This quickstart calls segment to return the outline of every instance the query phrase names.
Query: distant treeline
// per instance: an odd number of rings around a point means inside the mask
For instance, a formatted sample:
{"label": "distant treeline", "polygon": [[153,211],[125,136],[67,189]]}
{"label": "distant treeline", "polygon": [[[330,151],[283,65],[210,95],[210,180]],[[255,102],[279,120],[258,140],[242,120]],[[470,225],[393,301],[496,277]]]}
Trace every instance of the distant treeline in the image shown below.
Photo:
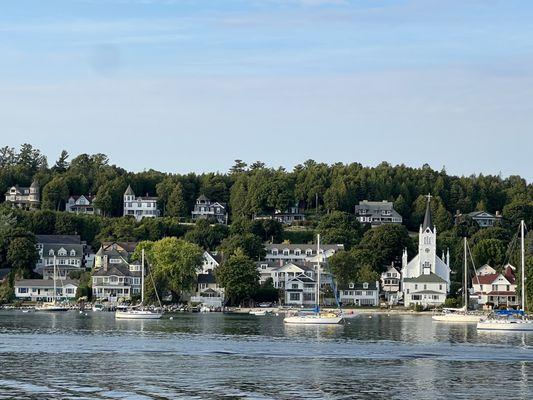
{"label": "distant treeline", "polygon": [[159,206],[164,216],[177,217],[184,221],[188,219],[197,197],[202,194],[213,200],[229,203],[230,220],[283,210],[296,203],[308,212],[310,224],[317,223],[320,216],[333,211],[353,213],[355,205],[361,200],[392,200],[396,210],[401,214],[408,229],[416,230],[424,212],[425,195],[430,193],[434,196],[433,209],[437,228],[442,231],[452,228],[456,211],[466,213],[476,210],[483,210],[493,213],[499,210],[513,227],[523,217],[530,227],[533,216],[533,186],[519,176],[502,177],[487,175],[461,177],[448,175],[444,170],[436,171],[425,165],[420,168],[413,168],[402,165],[393,166],[384,162],[375,167],[365,167],[358,163],[330,165],[309,160],[289,171],[282,168],[271,168],[258,161],[249,165],[239,159],[227,173],[173,174],[150,170],[135,174],[110,163],[105,154],[81,154],[71,159],[65,150],[51,167],[41,151],[26,143],[18,150],[8,147],[0,148],[0,193],[4,193],[13,185],[29,185],[35,178],[41,186],[42,209],[62,210],[69,195],[96,194],[96,205],[107,216],[122,216],[123,193],[130,184],[137,195],[159,196]]}

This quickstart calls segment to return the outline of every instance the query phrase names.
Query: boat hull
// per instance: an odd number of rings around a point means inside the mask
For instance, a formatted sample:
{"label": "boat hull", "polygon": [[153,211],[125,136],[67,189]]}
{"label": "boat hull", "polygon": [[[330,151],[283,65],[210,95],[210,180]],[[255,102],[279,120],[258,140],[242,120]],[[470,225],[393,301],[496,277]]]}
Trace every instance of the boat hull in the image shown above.
{"label": "boat hull", "polygon": [[162,316],[162,314],[149,312],[145,311],[116,311],[115,314],[115,318],[118,319],[133,319],[137,320],[142,319],[146,320],[148,319],[152,320],[156,319],[160,319]]}
{"label": "boat hull", "polygon": [[477,324],[477,330],[496,331],[533,331],[533,321],[519,322],[500,322],[482,321]]}
{"label": "boat hull", "polygon": [[69,310],[68,308],[62,307],[47,307],[43,308],[35,308],[35,311],[46,312],[64,312]]}
{"label": "boat hull", "polygon": [[310,316],[293,316],[284,318],[284,324],[305,325],[338,325],[343,321],[343,317],[337,316],[339,317],[332,317]]}
{"label": "boat hull", "polygon": [[441,322],[460,323],[478,323],[482,317],[481,315],[476,315],[460,314],[456,315],[448,314],[450,315],[443,314],[445,315],[436,315],[432,316],[432,320]]}

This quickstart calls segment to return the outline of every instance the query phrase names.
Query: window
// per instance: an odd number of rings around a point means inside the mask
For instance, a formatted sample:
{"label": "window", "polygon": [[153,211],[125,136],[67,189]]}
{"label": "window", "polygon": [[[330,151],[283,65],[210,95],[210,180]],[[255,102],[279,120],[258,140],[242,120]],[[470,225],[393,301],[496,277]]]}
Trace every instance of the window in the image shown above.
{"label": "window", "polygon": [[22,294],[27,293],[28,293],[28,288],[20,287],[18,289],[18,293]]}
{"label": "window", "polygon": [[350,283],[349,286],[350,289],[353,289],[354,288],[354,284],[352,283]]}
{"label": "window", "polygon": [[416,283],[414,286],[415,291],[416,290],[418,289],[418,285]]}
{"label": "window", "polygon": [[368,289],[369,284],[366,282],[364,283],[363,284],[363,289]]}
{"label": "window", "polygon": [[76,257],[76,252],[73,248],[70,252],[70,256],[74,257],[75,255]]}
{"label": "window", "polygon": [[506,291],[510,291],[510,285],[506,285]]}
{"label": "window", "polygon": [[300,293],[290,293],[289,297],[291,301],[299,301],[300,299]]}
{"label": "window", "polygon": [[299,249],[295,249],[294,254],[296,256],[300,256],[301,254],[301,250]]}
{"label": "window", "polygon": [[441,290],[443,290],[443,286],[441,283],[439,286],[439,290],[443,291]]}
{"label": "window", "polygon": [[306,256],[312,256],[313,252],[312,249],[306,249]]}
{"label": "window", "polygon": [[412,295],[412,300],[418,301],[422,299],[422,296],[420,295]]}
{"label": "window", "polygon": [[50,251],[49,249],[49,255],[52,256],[56,253],[53,252],[55,251],[51,249]]}
{"label": "window", "polygon": [[428,285],[424,284],[424,290],[427,290],[427,286]]}
{"label": "window", "polygon": [[298,289],[298,284],[292,284],[291,287],[292,285],[292,289]]}
{"label": "window", "polygon": [[288,249],[284,249],[283,251],[283,255],[286,256],[288,256],[290,252],[290,250]]}
{"label": "window", "polygon": [[272,254],[274,255],[278,255],[278,249],[272,249]]}

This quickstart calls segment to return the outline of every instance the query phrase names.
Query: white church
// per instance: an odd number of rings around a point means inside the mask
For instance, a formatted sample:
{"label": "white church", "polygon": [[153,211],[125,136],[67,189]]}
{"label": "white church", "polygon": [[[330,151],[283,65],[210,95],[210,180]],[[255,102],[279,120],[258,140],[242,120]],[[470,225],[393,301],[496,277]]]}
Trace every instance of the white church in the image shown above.
{"label": "white church", "polygon": [[433,307],[443,304],[449,291],[450,283],[450,261],[449,250],[446,257],[443,252],[442,259],[437,256],[436,245],[437,230],[432,221],[430,206],[431,195],[427,195],[428,199],[424,221],[419,230],[419,253],[408,263],[407,253],[404,249],[402,260],[402,272],[401,270],[403,296],[405,306],[420,305],[427,307]]}

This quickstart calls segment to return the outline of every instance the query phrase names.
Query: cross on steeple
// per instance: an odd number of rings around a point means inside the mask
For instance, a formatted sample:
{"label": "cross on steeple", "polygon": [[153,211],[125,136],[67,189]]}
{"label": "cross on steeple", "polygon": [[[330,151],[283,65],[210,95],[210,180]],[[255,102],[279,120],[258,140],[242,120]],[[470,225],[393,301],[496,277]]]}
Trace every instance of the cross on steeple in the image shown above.
{"label": "cross on steeple", "polygon": [[424,196],[428,199],[428,203],[430,203],[432,197],[433,197],[429,192],[428,195]]}

